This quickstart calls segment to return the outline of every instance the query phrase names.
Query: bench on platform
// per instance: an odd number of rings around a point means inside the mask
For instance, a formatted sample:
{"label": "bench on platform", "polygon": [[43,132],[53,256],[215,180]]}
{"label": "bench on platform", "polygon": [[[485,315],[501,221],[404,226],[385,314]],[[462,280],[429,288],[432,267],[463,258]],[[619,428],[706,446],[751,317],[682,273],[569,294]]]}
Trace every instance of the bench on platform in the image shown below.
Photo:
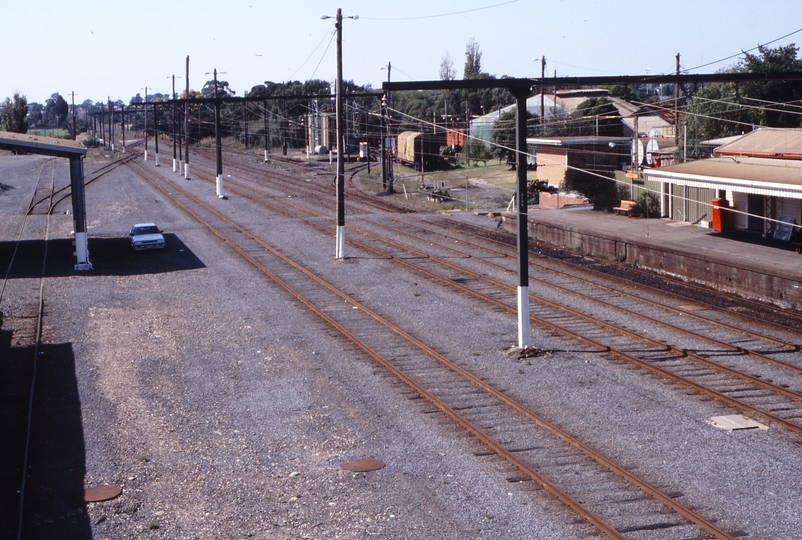
{"label": "bench on platform", "polygon": [[621,200],[620,205],[613,208],[614,212],[619,215],[625,215],[629,217],[632,215],[631,213],[633,209],[636,205],[636,201],[630,200]]}

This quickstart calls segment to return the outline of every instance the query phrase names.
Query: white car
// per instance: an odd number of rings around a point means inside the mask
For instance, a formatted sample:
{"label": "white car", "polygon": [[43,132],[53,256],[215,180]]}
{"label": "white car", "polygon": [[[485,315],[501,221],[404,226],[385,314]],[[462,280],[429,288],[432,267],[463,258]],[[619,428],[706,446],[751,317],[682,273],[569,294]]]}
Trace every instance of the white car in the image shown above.
{"label": "white car", "polygon": [[162,234],[163,231],[158,228],[156,224],[152,223],[140,223],[133,226],[129,234],[131,247],[135,250],[163,249],[165,246],[164,238]]}

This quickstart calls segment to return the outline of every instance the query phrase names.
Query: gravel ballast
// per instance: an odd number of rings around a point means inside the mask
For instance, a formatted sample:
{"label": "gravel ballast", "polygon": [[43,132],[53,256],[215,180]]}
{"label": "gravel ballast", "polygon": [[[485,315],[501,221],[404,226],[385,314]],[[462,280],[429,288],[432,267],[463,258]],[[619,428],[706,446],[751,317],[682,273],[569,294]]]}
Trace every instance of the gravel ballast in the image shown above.
{"label": "gravel ballast", "polygon": [[[90,186],[87,194],[92,272],[45,278],[47,353],[41,361],[40,405],[35,409],[30,489],[25,521],[26,538],[116,539],[121,538],[409,538],[568,539],[594,537],[597,533],[532,483],[508,483],[515,471],[495,458],[480,455],[485,449],[388,375],[168,201],[123,166]],[[727,432],[710,427],[704,419],[733,411],[622,364],[591,353],[549,332],[532,327],[533,342],[550,353],[524,362],[504,353],[518,339],[515,319],[349,246],[347,261],[333,261],[334,235],[322,236],[285,217],[270,216],[243,200],[215,201],[213,187],[194,180],[180,185],[214,202],[273,245],[389,317],[592,446],[699,511],[730,531],[744,531],[752,538],[792,538],[802,527],[798,438],[779,429]],[[37,158],[1,156],[2,182],[15,188],[0,193],[0,208],[4,215],[0,241],[12,242],[31,193],[21,185],[35,178]],[[132,223],[154,221],[168,234],[165,252],[132,253],[125,236]],[[101,485],[121,486],[123,494],[110,502],[79,504],[74,491]],[[371,473],[343,471],[342,463],[361,458],[381,459],[387,466]],[[71,215],[51,217],[51,237],[70,238]],[[43,433],[49,405],[68,428]],[[58,462],[60,481],[47,482],[57,474],[43,471]],[[53,264],[71,262],[54,254]]]}

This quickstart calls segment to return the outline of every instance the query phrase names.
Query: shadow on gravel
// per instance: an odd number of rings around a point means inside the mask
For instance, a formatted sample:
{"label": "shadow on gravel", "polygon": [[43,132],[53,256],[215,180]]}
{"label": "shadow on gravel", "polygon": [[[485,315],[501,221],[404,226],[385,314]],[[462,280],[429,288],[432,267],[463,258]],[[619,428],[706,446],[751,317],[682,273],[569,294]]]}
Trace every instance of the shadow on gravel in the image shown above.
{"label": "shadow on gravel", "polygon": [[[54,539],[91,540],[91,529],[85,507],[75,496],[84,489],[85,453],[80,404],[76,381],[74,357],[71,344],[49,344],[41,348],[37,365],[25,496],[22,521],[22,539]],[[0,432],[0,518],[0,530],[9,533],[5,538],[17,538],[20,511],[19,490],[21,485],[31,388],[33,347],[12,347],[10,331],[0,331],[0,402],[4,414]]]}
{"label": "shadow on gravel", "polygon": [[[205,268],[203,262],[174,234],[169,233],[164,235],[166,247],[162,250],[135,252],[131,249],[128,238],[88,238],[89,258],[94,270],[86,272],[74,270],[75,260],[72,239],[55,239],[47,242],[47,267],[45,277],[151,274]],[[4,276],[8,270],[8,264],[14,255],[14,260],[9,279],[40,278],[45,242],[44,240],[21,241],[15,255],[16,242],[0,242],[0,276]]]}

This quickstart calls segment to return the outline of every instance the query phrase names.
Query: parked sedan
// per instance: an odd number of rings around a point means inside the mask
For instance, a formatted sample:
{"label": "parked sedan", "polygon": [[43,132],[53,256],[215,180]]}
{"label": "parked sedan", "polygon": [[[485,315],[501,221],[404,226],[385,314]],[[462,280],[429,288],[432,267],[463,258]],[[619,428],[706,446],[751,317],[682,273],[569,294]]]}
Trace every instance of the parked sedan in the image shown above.
{"label": "parked sedan", "polygon": [[135,224],[130,231],[129,236],[131,247],[135,250],[163,249],[165,245],[164,238],[162,234],[163,231],[158,228],[156,224],[152,223],[143,223],[139,224]]}

